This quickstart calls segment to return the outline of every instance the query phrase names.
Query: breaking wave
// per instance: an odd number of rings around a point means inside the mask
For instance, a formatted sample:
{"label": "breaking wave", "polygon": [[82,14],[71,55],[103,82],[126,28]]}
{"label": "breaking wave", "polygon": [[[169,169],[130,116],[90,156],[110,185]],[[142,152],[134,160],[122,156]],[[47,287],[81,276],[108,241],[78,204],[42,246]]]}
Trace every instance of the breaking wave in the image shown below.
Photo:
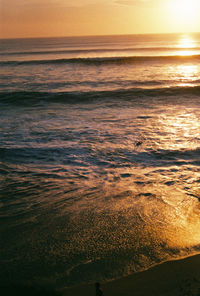
{"label": "breaking wave", "polygon": [[[137,52],[137,51],[141,52],[145,52],[152,51],[156,52],[160,51],[167,52],[176,50],[177,51],[183,51],[182,47],[157,47],[153,46],[155,47],[136,47],[116,48],[106,48],[108,47],[102,48],[98,48],[78,49],[72,49],[50,50],[40,50],[36,51],[32,50],[26,51],[18,51],[4,52],[0,52],[0,56],[11,56],[15,55],[19,56],[30,55],[36,55],[57,54],[83,54],[98,53],[119,52]],[[189,49],[185,48],[184,49],[185,50],[196,50],[194,51],[200,50],[200,47],[194,47]]]}
{"label": "breaking wave", "polygon": [[121,101],[130,100],[139,100],[146,97],[161,100],[167,97],[181,96],[179,100],[183,99],[189,95],[198,96],[200,95],[200,86],[178,86],[176,87],[168,87],[148,89],[144,88],[138,88],[120,89],[108,91],[101,91],[73,92],[36,92],[28,91],[6,92],[0,92],[0,103],[7,104],[24,104],[28,105],[35,104],[42,102],[71,103],[91,102],[99,100],[108,100],[112,99],[116,101],[117,100],[123,100]]}
{"label": "breaking wave", "polygon": [[0,62],[0,66],[6,66],[11,65],[9,66],[31,65],[56,64],[83,64],[90,65],[113,64],[128,64],[132,63],[149,62],[176,62],[176,61],[180,62],[180,60],[185,61],[199,61],[200,59],[200,55],[194,55],[185,55],[151,56],[131,56],[109,57],[103,57],[75,58],[54,59],[38,60],[27,60],[19,61],[15,60],[11,61],[2,61]]}

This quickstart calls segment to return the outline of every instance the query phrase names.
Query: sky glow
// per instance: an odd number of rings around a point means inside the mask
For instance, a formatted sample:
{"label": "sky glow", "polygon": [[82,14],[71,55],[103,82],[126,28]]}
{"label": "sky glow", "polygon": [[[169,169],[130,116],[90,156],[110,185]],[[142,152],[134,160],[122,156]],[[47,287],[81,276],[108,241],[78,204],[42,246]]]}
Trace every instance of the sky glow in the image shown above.
{"label": "sky glow", "polygon": [[200,32],[200,1],[196,0],[28,0],[0,0],[0,38],[23,37],[56,36],[91,35],[118,34],[161,33],[186,32]]}

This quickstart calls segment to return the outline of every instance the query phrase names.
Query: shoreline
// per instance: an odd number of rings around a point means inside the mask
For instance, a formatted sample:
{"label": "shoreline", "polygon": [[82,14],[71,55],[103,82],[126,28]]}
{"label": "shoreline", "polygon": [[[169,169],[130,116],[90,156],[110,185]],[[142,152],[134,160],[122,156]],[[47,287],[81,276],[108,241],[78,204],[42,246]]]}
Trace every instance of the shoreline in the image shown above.
{"label": "shoreline", "polygon": [[[200,293],[200,253],[183,258],[164,262],[154,266],[147,270],[130,275],[126,277],[102,284],[101,287],[105,296],[141,296],[145,295],[152,296],[171,296],[198,295],[198,290]],[[95,291],[94,284],[88,284],[70,288],[66,288],[60,291],[64,296],[95,296]]]}

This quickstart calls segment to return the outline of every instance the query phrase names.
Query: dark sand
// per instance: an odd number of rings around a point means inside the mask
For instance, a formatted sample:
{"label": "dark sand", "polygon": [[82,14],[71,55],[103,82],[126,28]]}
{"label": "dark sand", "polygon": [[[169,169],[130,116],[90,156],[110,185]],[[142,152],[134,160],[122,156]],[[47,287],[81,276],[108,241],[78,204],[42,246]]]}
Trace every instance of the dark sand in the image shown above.
{"label": "dark sand", "polygon": [[[178,260],[166,262],[156,266],[146,271],[140,272],[124,278],[107,283],[102,283],[101,287],[105,296],[141,296],[145,295],[152,296],[167,296],[200,295],[197,291],[200,291],[200,255],[196,255],[194,256]],[[88,285],[82,286],[66,289],[61,292],[66,296],[95,296],[95,288],[93,283],[92,285]]]}

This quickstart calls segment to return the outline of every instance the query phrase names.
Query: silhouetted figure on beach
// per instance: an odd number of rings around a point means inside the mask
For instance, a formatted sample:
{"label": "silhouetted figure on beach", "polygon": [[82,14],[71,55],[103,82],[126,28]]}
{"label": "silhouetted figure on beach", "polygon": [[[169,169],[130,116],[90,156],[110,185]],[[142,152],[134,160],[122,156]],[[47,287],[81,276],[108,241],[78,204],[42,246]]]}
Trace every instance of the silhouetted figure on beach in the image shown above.
{"label": "silhouetted figure on beach", "polygon": [[96,284],[95,282],[96,292],[96,296],[103,296],[103,292],[100,287],[100,283],[98,281]]}

